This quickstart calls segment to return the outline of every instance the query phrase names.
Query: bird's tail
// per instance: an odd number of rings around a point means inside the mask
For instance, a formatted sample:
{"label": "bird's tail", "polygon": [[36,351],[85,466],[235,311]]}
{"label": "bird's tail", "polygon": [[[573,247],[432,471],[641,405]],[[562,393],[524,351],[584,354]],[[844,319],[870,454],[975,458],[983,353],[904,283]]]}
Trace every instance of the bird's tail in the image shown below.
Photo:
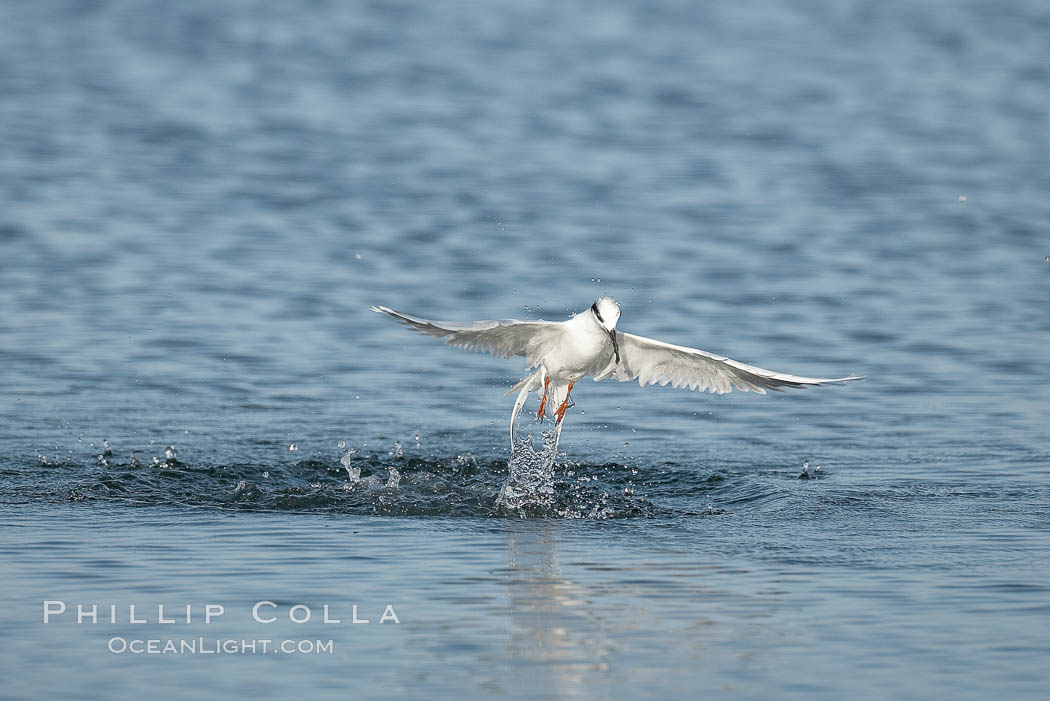
{"label": "bird's tail", "polygon": [[537,371],[525,377],[508,390],[504,396],[524,389],[526,394],[533,391],[537,391],[542,388],[545,371],[542,365]]}

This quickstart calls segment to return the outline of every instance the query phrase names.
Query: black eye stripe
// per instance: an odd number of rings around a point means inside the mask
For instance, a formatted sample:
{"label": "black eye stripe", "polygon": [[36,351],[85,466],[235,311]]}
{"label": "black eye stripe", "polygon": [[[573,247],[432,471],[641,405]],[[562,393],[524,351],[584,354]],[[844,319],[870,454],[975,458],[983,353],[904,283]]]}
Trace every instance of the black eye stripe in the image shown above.
{"label": "black eye stripe", "polygon": [[595,315],[600,322],[605,323],[597,307],[596,303],[592,303],[591,310]]}

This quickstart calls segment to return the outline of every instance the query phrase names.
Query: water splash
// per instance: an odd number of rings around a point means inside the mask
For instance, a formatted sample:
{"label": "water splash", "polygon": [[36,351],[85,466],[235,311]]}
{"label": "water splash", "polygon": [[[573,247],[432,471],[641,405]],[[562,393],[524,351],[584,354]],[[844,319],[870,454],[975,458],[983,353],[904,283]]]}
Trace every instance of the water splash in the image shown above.
{"label": "water splash", "polygon": [[469,452],[457,455],[455,458],[455,464],[462,473],[472,474],[476,474],[480,468],[477,460],[474,455]]}
{"label": "water splash", "polygon": [[509,460],[474,455],[466,451],[443,457],[404,456],[394,459],[385,451],[362,453],[362,444],[342,449],[327,458],[309,458],[281,465],[247,462],[217,463],[203,460],[168,462],[163,442],[155,456],[149,448],[128,450],[99,464],[94,462],[98,449],[86,455],[94,464],[85,466],[75,458],[39,452],[42,465],[84,468],[57,472],[49,480],[71,480],[60,496],[64,500],[116,500],[137,503],[166,503],[209,505],[235,509],[328,512],[377,515],[423,515],[520,518],[608,519],[658,515],[667,511],[650,500],[665,491],[677,494],[684,486],[678,483],[654,483],[635,467],[619,463],[587,464],[572,462],[554,450],[554,435],[535,432]]}
{"label": "water splash", "polygon": [[175,445],[168,445],[165,450],[165,462],[169,465],[174,465],[177,461],[177,451]]}
{"label": "water splash", "polygon": [[[347,481],[344,485],[344,490],[349,491],[354,489],[356,485],[360,482],[361,468],[352,464],[352,456],[355,451],[351,449],[346,451],[340,459],[340,463],[347,473]],[[341,441],[338,446],[345,447],[345,442]]]}
{"label": "water splash", "polygon": [[516,442],[508,464],[508,477],[501,490],[496,507],[506,512],[515,513],[523,518],[533,515],[548,514],[555,502],[554,477],[557,455],[555,429],[542,432],[543,448],[539,453],[535,451],[531,434]]}

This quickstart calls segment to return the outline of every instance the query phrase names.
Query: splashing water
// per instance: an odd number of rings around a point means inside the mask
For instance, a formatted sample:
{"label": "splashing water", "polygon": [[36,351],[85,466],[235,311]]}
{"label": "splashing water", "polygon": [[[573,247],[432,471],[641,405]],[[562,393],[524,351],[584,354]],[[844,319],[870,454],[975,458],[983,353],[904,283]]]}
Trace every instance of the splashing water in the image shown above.
{"label": "splashing water", "polygon": [[[347,481],[344,486],[344,490],[352,490],[360,480],[361,467],[352,465],[352,456],[355,451],[350,448],[340,459],[340,463],[347,472]],[[339,442],[340,447],[345,447],[345,442]]]}
{"label": "splashing water", "polygon": [[554,429],[542,432],[543,448],[541,452],[535,452],[531,434],[516,442],[508,466],[509,475],[501,490],[497,503],[497,508],[517,514],[523,518],[548,512],[555,503],[554,476],[557,455],[556,444],[556,434]]}

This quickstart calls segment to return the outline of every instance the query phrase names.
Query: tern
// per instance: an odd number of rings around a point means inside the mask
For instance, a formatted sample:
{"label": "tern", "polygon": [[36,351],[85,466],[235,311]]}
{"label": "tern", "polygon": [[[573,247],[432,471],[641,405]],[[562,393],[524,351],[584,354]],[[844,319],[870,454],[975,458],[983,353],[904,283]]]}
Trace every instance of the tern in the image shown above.
{"label": "tern", "polygon": [[513,320],[461,322],[434,321],[409,315],[384,306],[371,306],[372,311],[386,314],[426,335],[446,339],[447,345],[504,357],[525,356],[526,371],[535,369],[505,393],[519,392],[510,418],[510,444],[513,453],[515,423],[529,394],[534,391],[541,398],[537,418],[542,421],[549,407],[555,407],[556,447],[574,383],[584,377],[591,376],[597,381],[613,378],[621,382],[637,380],[640,386],[656,384],[723,394],[735,389],[765,394],[766,390],[782,391],[786,388],[801,388],[864,379],[856,374],[838,378],[812,378],[770,371],[698,349],[676,345],[619,331],[616,327],[621,315],[619,303],[611,297],[601,297],[593,302],[588,311],[559,322]]}

